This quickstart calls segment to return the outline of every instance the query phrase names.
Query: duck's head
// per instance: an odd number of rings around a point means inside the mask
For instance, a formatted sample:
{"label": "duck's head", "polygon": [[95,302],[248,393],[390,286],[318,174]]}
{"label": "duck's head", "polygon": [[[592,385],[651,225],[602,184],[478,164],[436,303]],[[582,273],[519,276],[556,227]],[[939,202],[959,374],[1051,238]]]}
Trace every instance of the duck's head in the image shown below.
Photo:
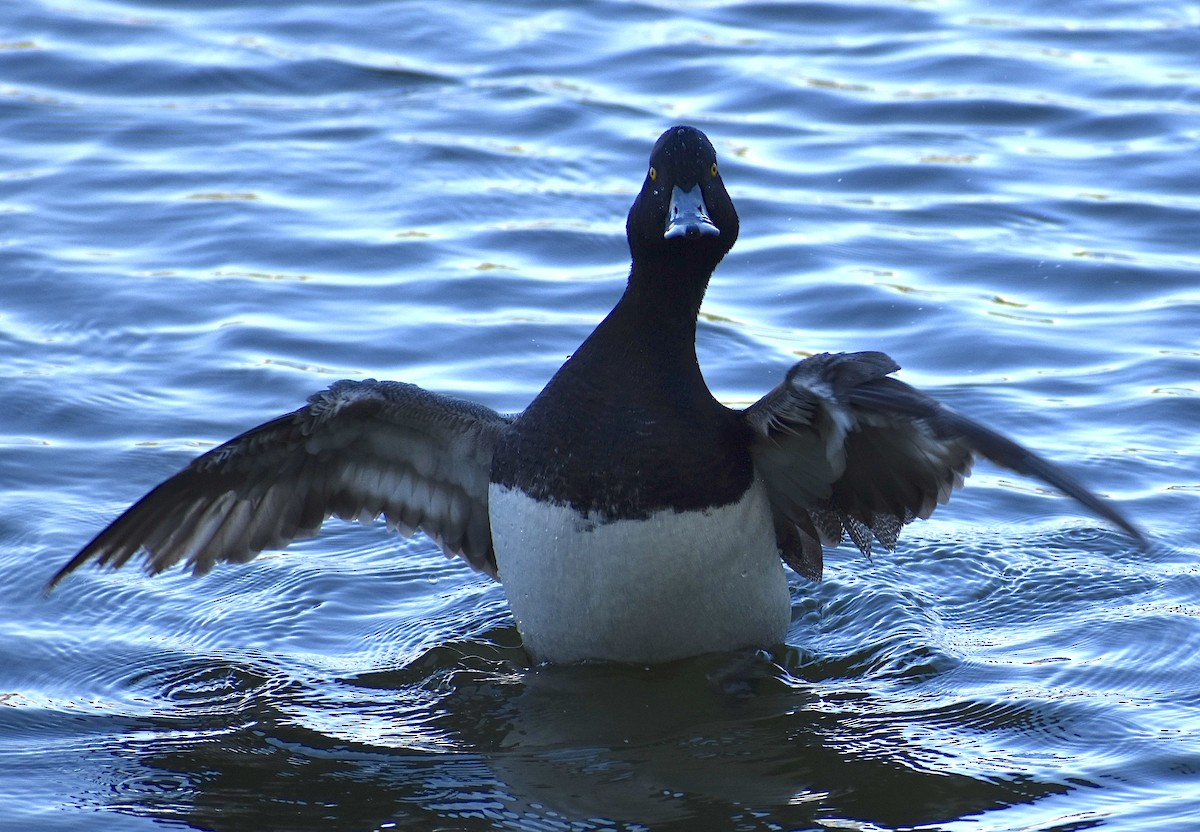
{"label": "duck's head", "polygon": [[703,269],[705,279],[735,243],[739,229],[738,215],[722,181],[714,148],[704,133],[690,126],[675,126],[663,133],[653,148],[645,181],[630,210],[627,221],[627,233],[636,271],[639,263],[655,263],[660,269],[662,263],[687,264],[689,270]]}

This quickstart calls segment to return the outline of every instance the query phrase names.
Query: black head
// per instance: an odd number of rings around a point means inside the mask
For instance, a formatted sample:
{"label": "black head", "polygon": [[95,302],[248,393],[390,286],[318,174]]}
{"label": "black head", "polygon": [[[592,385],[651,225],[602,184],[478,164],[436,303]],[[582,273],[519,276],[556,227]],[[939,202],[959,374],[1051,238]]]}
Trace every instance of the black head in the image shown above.
{"label": "black head", "polygon": [[663,133],[653,148],[646,179],[630,210],[627,221],[627,233],[636,271],[641,264],[654,264],[655,270],[662,270],[665,264],[679,266],[689,272],[703,271],[704,281],[736,241],[739,229],[737,213],[721,179],[714,148],[706,136],[694,127],[675,126]]}

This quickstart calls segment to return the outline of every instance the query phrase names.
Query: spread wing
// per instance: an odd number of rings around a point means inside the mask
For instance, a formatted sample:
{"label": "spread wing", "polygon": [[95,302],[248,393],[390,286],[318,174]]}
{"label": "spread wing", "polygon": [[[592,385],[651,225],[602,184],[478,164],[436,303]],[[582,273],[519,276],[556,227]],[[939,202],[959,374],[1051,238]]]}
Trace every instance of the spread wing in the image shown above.
{"label": "spread wing", "polygon": [[838,545],[847,534],[864,554],[869,555],[873,539],[894,550],[901,527],[918,517],[927,518],[964,480],[979,455],[1006,468],[1039,479],[1076,500],[1144,545],[1145,537],[1123,515],[1060,468],[1022,446],[943,405],[889,375],[900,367],[884,353],[817,354],[791,367],[784,381],[742,414],[755,435],[751,453],[770,496],[777,536],[784,560],[800,574],[818,580],[822,570],[822,545]]}
{"label": "spread wing", "polygon": [[459,555],[475,568],[496,575],[487,504],[488,479],[493,451],[510,420],[483,406],[432,393],[407,383],[368,381],[339,381],[309,399],[307,406],[255,428],[200,457],[147,494],[93,539],[49,581],[48,588],[89,560],[116,568],[143,551],[148,572],[157,573],[182,560],[200,575],[222,561],[245,562],[267,548],[282,548],[295,538],[314,535],[331,514],[347,520],[371,520],[381,515],[407,535],[419,528],[437,541],[448,555]]}

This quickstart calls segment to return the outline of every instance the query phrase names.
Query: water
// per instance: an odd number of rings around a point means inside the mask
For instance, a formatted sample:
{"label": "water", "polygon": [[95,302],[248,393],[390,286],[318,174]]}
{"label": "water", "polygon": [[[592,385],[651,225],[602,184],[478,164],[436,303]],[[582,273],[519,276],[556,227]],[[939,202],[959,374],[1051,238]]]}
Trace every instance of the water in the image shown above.
{"label": "water", "polygon": [[[1200,828],[1200,541],[1198,515],[1200,108],[1196,7],[1186,3],[917,2],[775,3],[218,3],[92,2],[7,4],[0,16],[0,347],[7,370],[0,447],[0,827],[7,829],[554,829],[1167,830]],[[84,571],[46,599],[39,590],[56,568],[120,510],[202,450],[297,404],[336,378],[393,377],[518,411],[619,296],[628,263],[622,227],[654,138],[674,122],[696,123],[715,140],[744,231],[709,291],[698,343],[710,386],[727,403],[753,402],[800,356],[822,350],[884,349],[905,365],[904,378],[1050,455],[1134,516],[1156,541],[1147,553],[1036,485],[985,467],[935,519],[910,527],[895,556],[829,552],[824,583],[793,582],[794,618],[785,652],[738,667],[718,656],[664,668],[528,669],[499,587],[441,557],[430,542],[339,523],[290,551],[205,577]]]}

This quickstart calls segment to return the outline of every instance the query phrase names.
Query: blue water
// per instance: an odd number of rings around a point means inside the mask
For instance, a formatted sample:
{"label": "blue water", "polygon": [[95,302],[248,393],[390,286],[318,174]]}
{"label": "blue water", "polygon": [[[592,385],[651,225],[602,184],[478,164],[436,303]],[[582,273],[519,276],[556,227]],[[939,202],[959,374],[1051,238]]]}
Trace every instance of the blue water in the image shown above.
{"label": "blue water", "polygon": [[[6,367],[0,443],[0,829],[29,829],[1022,830],[1200,829],[1200,61],[1200,12],[1192,2],[582,2],[175,3],[28,1],[0,13],[0,354]],[[697,124],[715,140],[743,233],[709,290],[698,341],[711,389],[730,405],[754,401],[799,357],[818,351],[884,349],[905,366],[902,377],[1052,457],[1131,514],[1155,541],[1147,552],[1037,485],[984,465],[947,508],[908,529],[897,553],[866,560],[850,547],[829,553],[822,584],[793,579],[794,617],[786,651],[741,670],[742,685],[718,684],[729,658],[709,657],[664,668],[528,668],[499,586],[442,557],[431,542],[333,522],[319,538],[204,577],[84,570],[47,598],[40,589],[56,568],[129,503],[204,449],[298,404],[336,378],[394,377],[512,411],[523,407],[620,295],[628,264],[623,221],[657,134],[676,121]]]}

